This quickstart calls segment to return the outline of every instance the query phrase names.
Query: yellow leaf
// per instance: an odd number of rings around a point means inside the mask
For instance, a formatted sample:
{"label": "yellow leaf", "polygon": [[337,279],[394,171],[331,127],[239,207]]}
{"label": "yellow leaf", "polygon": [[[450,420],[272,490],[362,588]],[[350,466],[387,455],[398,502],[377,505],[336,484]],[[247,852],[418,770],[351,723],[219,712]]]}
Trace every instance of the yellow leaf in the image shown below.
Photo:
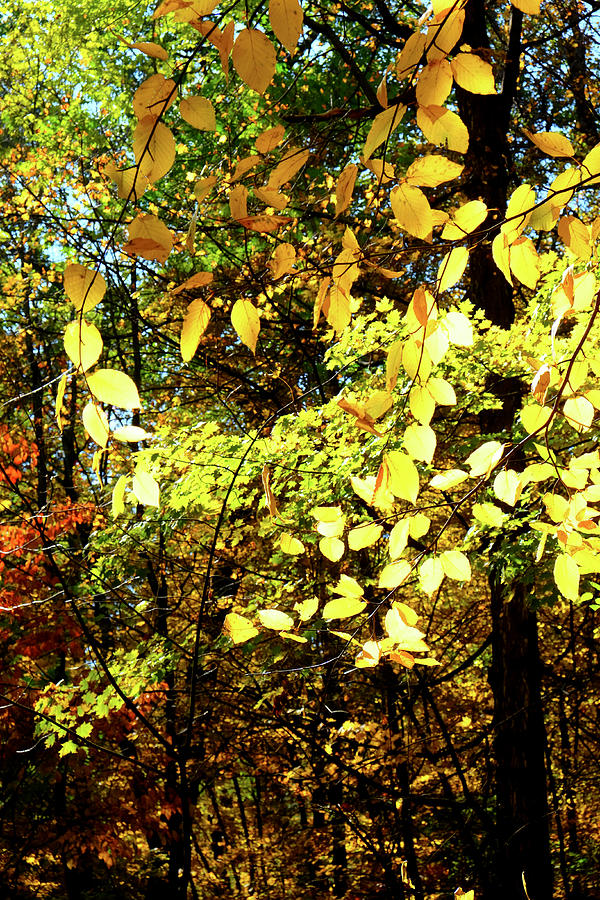
{"label": "yellow leaf", "polygon": [[385,628],[391,640],[405,650],[412,651],[425,651],[429,648],[423,641],[424,633],[405,622],[400,610],[395,605],[386,613],[385,622]]}
{"label": "yellow leaf", "polygon": [[64,341],[65,350],[69,358],[77,368],[81,367],[82,371],[86,371],[97,362],[102,352],[103,346],[102,338],[96,326],[81,320],[76,320],[68,324],[65,330]]}
{"label": "yellow leaf", "polygon": [[486,526],[494,528],[498,527],[502,527],[507,517],[498,507],[491,503],[473,504],[473,514],[477,520]]}
{"label": "yellow leaf", "polygon": [[299,555],[305,552],[305,546],[300,540],[284,532],[281,534],[280,543],[281,551],[289,555]]}
{"label": "yellow leaf", "polygon": [[213,272],[198,272],[189,278],[171,291],[174,296],[179,294],[182,292],[192,290],[198,287],[204,286],[212,282],[213,278]]}
{"label": "yellow leaf", "polygon": [[124,497],[128,478],[124,475],[121,475],[117,480],[113,489],[112,496],[112,517],[116,518],[125,511]]}
{"label": "yellow leaf", "polygon": [[82,415],[83,426],[91,438],[101,447],[106,447],[110,430],[107,417],[103,410],[90,401],[85,405]]}
{"label": "yellow leaf", "polygon": [[444,571],[440,559],[436,557],[430,557],[423,562],[419,570],[419,582],[422,589],[426,594],[430,595],[436,592],[442,583],[444,576]]}
{"label": "yellow leaf", "polygon": [[294,609],[298,612],[301,621],[308,621],[314,615],[318,608],[319,602],[315,596],[294,605]]}
{"label": "yellow leaf", "polygon": [[165,61],[168,57],[168,52],[161,46],[153,42],[136,42],[130,45],[130,49],[138,50],[151,58],[159,59]]}
{"label": "yellow leaf", "polygon": [[429,530],[431,524],[431,520],[427,516],[422,513],[416,513],[409,518],[409,533],[412,538],[416,540],[425,535]]}
{"label": "yellow leaf", "polygon": [[259,633],[250,620],[236,613],[228,613],[225,618],[223,630],[231,639],[234,644],[244,643],[254,637]]}
{"label": "yellow leaf", "polygon": [[451,62],[451,66],[455,81],[465,90],[472,93],[487,95],[496,93],[494,77],[492,66],[476,54],[465,52],[459,52]]}
{"label": "yellow leaf", "polygon": [[152,434],[148,432],[144,429],[138,426],[130,425],[125,425],[113,431],[113,438],[124,443],[135,443],[152,437]]}
{"label": "yellow leaf", "polygon": [[381,536],[383,530],[382,526],[372,522],[368,522],[359,525],[352,529],[348,534],[348,544],[350,549],[356,551],[371,546],[378,541]]}
{"label": "yellow leaf", "polygon": [[[512,5],[523,12],[530,15],[539,15],[540,11],[540,0],[511,0]],[[468,898],[464,899],[468,900]]]}
{"label": "yellow leaf", "polygon": [[519,499],[522,489],[522,484],[519,476],[517,472],[511,469],[499,471],[493,482],[493,489],[496,496],[499,500],[511,506],[515,506]]}
{"label": "yellow leaf", "polygon": [[255,148],[262,154],[267,154],[278,146],[282,141],[285,135],[285,129],[283,125],[277,125],[266,130],[259,135],[255,141]]}
{"label": "yellow leaf", "polygon": [[435,12],[434,18],[428,28],[426,37],[427,51],[427,57],[430,61],[446,57],[450,53],[461,37],[465,15],[464,9],[459,9],[460,4],[455,4],[453,9],[450,4],[443,9]]}
{"label": "yellow leaf", "polygon": [[468,249],[462,246],[453,248],[443,259],[440,264],[437,275],[438,281],[438,290],[440,293],[454,286],[461,278],[467,266],[469,255]]}
{"label": "yellow leaf", "polygon": [[84,313],[95,307],[102,299],[106,290],[106,284],[103,277],[97,272],[75,263],[69,263],[65,268],[63,278],[65,293],[77,310]]}
{"label": "yellow leaf", "polygon": [[600,174],[600,143],[597,143],[588,153],[584,158],[581,167],[581,175],[587,186],[596,185],[600,182],[600,178],[596,177]]}
{"label": "yellow leaf", "polygon": [[206,131],[216,131],[216,118],[214,108],[210,100],[206,98],[198,96],[194,96],[181,101],[180,106],[180,111],[183,118],[196,129]]}
{"label": "yellow leaf", "polygon": [[320,534],[329,537],[336,537],[342,534],[345,526],[345,516],[341,508],[337,507],[317,507],[312,512],[313,516],[318,520],[317,529]]}
{"label": "yellow leaf", "polygon": [[560,133],[556,132],[546,132],[532,133],[524,129],[524,132],[531,141],[544,153],[550,156],[558,158],[565,157],[573,157],[575,152],[573,147],[570,141]]}
{"label": "yellow leaf", "polygon": [[394,526],[390,534],[388,547],[389,555],[392,560],[398,559],[402,554],[407,546],[409,534],[409,519],[403,519]]}
{"label": "yellow leaf", "polygon": [[453,387],[447,380],[440,378],[431,378],[428,382],[428,389],[436,403],[439,405],[445,405],[449,406],[456,405],[457,401],[456,395]]}
{"label": "yellow leaf", "polygon": [[580,574],[578,565],[572,557],[564,553],[557,556],[554,567],[554,580],[559,590],[563,596],[570,600],[576,600],[579,595],[579,586]]}
{"label": "yellow leaf", "polygon": [[269,17],[271,26],[277,38],[290,53],[294,51],[303,30],[303,12],[298,0],[269,0]]}
{"label": "yellow leaf", "polygon": [[165,262],[172,248],[173,240],[171,232],[157,217],[151,214],[140,214],[128,226],[129,241],[123,248],[124,252],[131,255],[137,255],[149,260],[155,260],[159,262]]}
{"label": "yellow leaf", "polygon": [[430,241],[433,227],[432,212],[428,200],[420,189],[402,182],[391,191],[390,199],[393,212],[400,226],[410,234],[423,240]]}
{"label": "yellow leaf", "polygon": [[133,97],[133,109],[137,118],[141,120],[149,116],[157,119],[169,108],[176,98],[177,88],[174,81],[159,74],[155,74],[146,79],[136,91]]}
{"label": "yellow leaf", "polygon": [[452,161],[440,155],[432,154],[417,158],[409,167],[406,173],[406,181],[416,186],[434,187],[458,177],[464,169],[463,165]]}
{"label": "yellow leaf", "polygon": [[367,605],[365,601],[357,597],[351,596],[341,596],[333,599],[326,604],[322,614],[324,619],[342,619],[359,614],[364,611]]}
{"label": "yellow leaf", "polygon": [[271,190],[277,190],[283,185],[291,180],[307,161],[310,155],[310,150],[301,150],[295,147],[291,147],[287,152],[275,168],[271,171],[267,185],[267,188]]}
{"label": "yellow leaf", "polygon": [[359,598],[364,595],[364,591],[360,584],[355,579],[344,574],[342,574],[337,585],[332,590],[333,592],[345,597]]}
{"label": "yellow leaf", "polygon": [[87,383],[93,395],[102,402],[119,408],[132,410],[142,408],[137,388],[132,379],[124,373],[113,369],[100,369],[87,376]]}
{"label": "yellow leaf", "polygon": [[469,141],[468,130],[458,115],[440,106],[433,105],[428,107],[419,107],[417,113],[417,124],[429,142],[436,145],[443,145],[449,150],[462,153],[467,153]]}
{"label": "yellow leaf", "polygon": [[258,617],[263,627],[277,631],[286,631],[293,627],[294,623],[294,619],[284,612],[273,608],[258,610]]}
{"label": "yellow leaf", "polygon": [[[432,363],[430,356],[427,350],[421,345],[416,344],[414,340],[409,340],[399,346],[400,354],[401,364],[409,377],[414,380],[418,379],[422,383],[426,382],[431,371]],[[392,360],[392,346],[388,357],[388,361]]]}
{"label": "yellow leaf", "polygon": [[429,484],[430,487],[438,490],[448,490],[453,488],[460,484],[469,477],[467,473],[459,469],[450,469],[439,474],[433,477]]}
{"label": "yellow leaf", "polygon": [[511,194],[505,216],[505,221],[501,228],[501,233],[505,235],[510,245],[526,227],[536,200],[534,191],[528,184],[522,184]]}
{"label": "yellow leaf", "polygon": [[568,215],[561,218],[558,225],[558,233],[562,241],[577,258],[584,261],[588,259],[592,252],[591,234],[589,227],[576,217]]}
{"label": "yellow leaf", "polygon": [[507,235],[503,233],[498,233],[492,242],[492,256],[497,266],[504,275],[509,284],[512,286],[512,280],[510,266],[510,253]]}
{"label": "yellow leaf", "polygon": [[393,105],[376,115],[373,121],[363,148],[362,156],[364,160],[368,160],[376,149],[383,143],[388,141],[392,133],[399,125],[406,110],[406,106],[400,105]]}
{"label": "yellow leaf", "polygon": [[373,667],[377,665],[381,656],[380,647],[377,641],[369,640],[363,644],[361,649],[357,654],[355,658],[355,664],[356,668],[360,668]]}
{"label": "yellow leaf", "polygon": [[337,285],[332,285],[329,292],[328,305],[326,316],[328,322],[337,334],[341,334],[350,323],[351,319],[350,299],[347,293]]}
{"label": "yellow leaf", "polygon": [[277,230],[291,221],[290,217],[275,215],[255,215],[239,219],[239,222],[244,228],[261,233],[270,233]]}
{"label": "yellow leaf", "polygon": [[286,208],[289,202],[289,196],[276,190],[271,190],[264,188],[258,188],[254,187],[254,193],[257,199],[261,200],[266,206],[271,207],[280,211]]}
{"label": "yellow leaf", "polygon": [[137,166],[129,167],[123,170],[118,170],[114,164],[109,163],[102,168],[102,173],[112,180],[117,187],[118,196],[123,199],[131,199],[135,202],[143,195],[149,184],[148,180],[145,176],[141,174]]}
{"label": "yellow leaf", "polygon": [[445,575],[453,580],[464,581],[471,581],[471,568],[467,556],[460,551],[453,550],[449,550],[442,553],[440,557],[441,566]]}
{"label": "yellow leaf", "polygon": [[216,176],[208,176],[208,177],[200,179],[195,183],[193,192],[196,199],[201,203],[208,195],[212,189],[216,186],[217,182]]}
{"label": "yellow leaf", "polygon": [[406,428],[403,441],[405,449],[412,458],[428,463],[432,461],[435,452],[436,442],[436,436],[434,431],[427,425],[423,425],[411,424]]}
{"label": "yellow leaf", "polygon": [[427,387],[413,384],[409,397],[409,401],[410,411],[418,422],[422,424],[429,425],[435,411],[435,402]]}
{"label": "yellow leaf", "polygon": [[470,468],[470,477],[487,476],[499,462],[502,457],[505,445],[497,441],[490,441],[483,444],[470,454],[465,462]]}
{"label": "yellow leaf", "polygon": [[258,165],[261,161],[261,156],[257,154],[253,154],[242,159],[237,162],[235,169],[231,177],[231,181],[232,183],[238,180]]}
{"label": "yellow leaf", "polygon": [[402,79],[410,75],[415,67],[418,65],[425,51],[427,42],[427,38],[425,34],[418,32],[414,32],[406,41],[396,60],[396,70],[398,78]]}
{"label": "yellow leaf", "polygon": [[552,409],[549,407],[544,407],[537,404],[531,404],[521,409],[520,414],[520,418],[523,425],[528,434],[532,434],[547,424],[552,414]]}
{"label": "yellow leaf", "polygon": [[578,432],[585,432],[590,428],[595,412],[594,407],[586,397],[580,396],[568,399],[564,405],[564,414],[571,426]]}
{"label": "yellow leaf", "polygon": [[486,218],[488,213],[487,206],[481,200],[468,201],[453,214],[452,221],[444,226],[441,236],[445,240],[459,240],[475,230]]}
{"label": "yellow leaf", "polygon": [[193,357],[197,349],[200,339],[206,330],[208,326],[211,314],[210,307],[201,299],[195,299],[188,307],[183,323],[180,339],[180,346],[182,358],[184,362],[190,361]]}
{"label": "yellow leaf", "polygon": [[296,260],[296,250],[292,244],[283,242],[277,245],[272,258],[269,264],[273,278],[277,279],[290,272],[294,269],[294,265]]}
{"label": "yellow leaf", "polygon": [[61,432],[63,431],[62,412],[63,403],[67,384],[67,377],[65,372],[60,379],[57,391],[55,406],[55,410],[58,427]]}
{"label": "yellow leaf", "polygon": [[256,29],[244,28],[234,42],[232,53],[233,64],[239,77],[252,89],[260,94],[264,94],[275,73],[276,65],[276,52],[272,43],[264,33]]}
{"label": "yellow leaf", "polygon": [[231,318],[232,324],[242,342],[254,353],[260,328],[260,319],[258,311],[249,300],[241,298],[235,302],[231,312]]}
{"label": "yellow leaf", "polygon": [[420,107],[436,106],[441,107],[452,89],[453,78],[451,66],[447,59],[441,58],[428,63],[421,72],[416,83],[416,98]]}
{"label": "yellow leaf", "polygon": [[340,215],[345,210],[349,207],[352,197],[358,172],[358,167],[354,164],[349,164],[344,168],[339,177],[336,186],[336,215]]}
{"label": "yellow leaf", "polygon": [[151,506],[159,507],[159,485],[152,475],[142,469],[138,469],[132,479],[132,485],[133,493],[141,504]]}
{"label": "yellow leaf", "polygon": [[380,575],[378,586],[385,589],[392,590],[400,586],[410,574],[412,568],[411,563],[406,560],[399,560],[384,567]]}
{"label": "yellow leaf", "polygon": [[468,318],[462,313],[452,309],[446,316],[444,322],[450,341],[454,344],[458,346],[468,347],[473,345],[473,333],[472,326]]}
{"label": "yellow leaf", "polygon": [[540,267],[538,255],[533,242],[528,238],[521,236],[511,244],[509,254],[510,269],[517,280],[524,284],[531,289],[534,289],[540,276]]}
{"label": "yellow leaf", "polygon": [[133,138],[133,146],[134,154],[140,173],[153,183],[168,173],[174,163],[176,154],[175,141],[169,128],[151,116],[147,116],[139,121],[134,131]]}
{"label": "yellow leaf", "polygon": [[322,554],[332,562],[337,562],[342,558],[345,548],[343,542],[336,537],[323,537],[319,542],[319,548]]}
{"label": "yellow leaf", "polygon": [[388,470],[389,478],[389,488],[396,497],[406,500],[414,504],[417,499],[419,491],[419,476],[417,468],[411,458],[402,451],[389,451],[383,455]]}
{"label": "yellow leaf", "polygon": [[247,207],[248,189],[243,185],[237,184],[230,190],[229,197],[229,204],[231,217],[239,221],[240,220],[246,218],[248,214]]}

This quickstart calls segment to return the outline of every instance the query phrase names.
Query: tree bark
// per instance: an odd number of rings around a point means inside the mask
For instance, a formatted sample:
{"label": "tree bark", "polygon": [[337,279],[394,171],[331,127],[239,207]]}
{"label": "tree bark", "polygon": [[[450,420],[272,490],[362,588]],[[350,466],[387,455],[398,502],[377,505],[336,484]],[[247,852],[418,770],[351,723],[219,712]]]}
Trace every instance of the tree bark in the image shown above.
{"label": "tree bark", "polygon": [[[496,786],[496,807],[495,862],[485,900],[525,900],[524,879],[529,900],[551,900],[553,891],[549,835],[545,760],[546,740],[540,687],[540,666],[536,614],[530,605],[523,582],[504,583],[502,558],[507,547],[497,544],[498,567],[490,578],[493,661],[490,680],[494,703]],[[476,95],[458,90],[460,113],[472,136],[465,161],[466,193],[469,199],[482,199],[491,211],[484,226],[489,228],[502,221],[508,199],[512,162],[508,139],[510,112],[517,90],[521,41],[522,12],[512,9],[502,86],[498,95]],[[471,254],[469,296],[495,326],[510,328],[515,314],[511,287],[494,264],[489,239],[476,245]],[[500,414],[481,418],[482,432],[501,429],[509,435],[520,400],[512,380],[499,373],[490,389],[503,399]],[[489,47],[484,0],[469,0],[462,39],[476,49]]]}

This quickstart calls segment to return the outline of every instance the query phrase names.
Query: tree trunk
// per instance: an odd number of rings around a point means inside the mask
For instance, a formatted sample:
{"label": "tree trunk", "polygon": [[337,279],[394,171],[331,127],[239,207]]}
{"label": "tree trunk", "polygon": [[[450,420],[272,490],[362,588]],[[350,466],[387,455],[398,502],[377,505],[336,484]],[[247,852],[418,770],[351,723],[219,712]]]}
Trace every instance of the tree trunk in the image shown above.
{"label": "tree trunk", "polygon": [[[520,581],[503,582],[502,559],[506,546],[497,546],[498,570],[490,577],[493,661],[490,679],[494,703],[497,823],[495,838],[496,856],[487,896],[491,900],[525,900],[524,877],[529,900],[552,900],[552,872],[549,837],[545,758],[545,732],[540,687],[540,669],[536,612],[530,607],[524,585]],[[465,161],[466,193],[469,199],[483,199],[490,211],[485,227],[492,227],[503,218],[507,203],[512,163],[508,137],[510,113],[517,89],[521,43],[522,12],[512,8],[502,85],[498,95],[482,96],[457,91],[460,113],[472,137]],[[489,240],[478,244],[471,253],[469,297],[494,325],[509,329],[515,314],[511,287],[493,262]],[[510,436],[512,424],[521,400],[513,380],[499,373],[487,387],[502,399],[502,409],[481,419],[482,432],[501,430]],[[463,39],[475,49],[489,47],[484,0],[468,0]]]}

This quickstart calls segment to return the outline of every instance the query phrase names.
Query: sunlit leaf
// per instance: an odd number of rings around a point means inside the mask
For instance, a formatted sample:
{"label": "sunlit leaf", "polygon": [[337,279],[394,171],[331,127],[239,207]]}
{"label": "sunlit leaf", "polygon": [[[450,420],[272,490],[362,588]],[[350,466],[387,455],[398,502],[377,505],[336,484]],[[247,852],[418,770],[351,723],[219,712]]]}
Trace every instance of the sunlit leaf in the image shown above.
{"label": "sunlit leaf", "polygon": [[260,94],[264,94],[275,73],[276,65],[276,52],[272,43],[264,32],[251,28],[245,28],[238,35],[233,46],[232,53],[233,64],[238,75],[248,86]]}
{"label": "sunlit leaf", "polygon": [[106,291],[106,284],[104,278],[96,271],[87,268],[77,263],[69,263],[65,268],[63,279],[65,292],[68,298],[78,311],[85,313],[96,306],[102,299]]}
{"label": "sunlit leaf", "polygon": [[183,99],[180,104],[180,111],[183,118],[196,129],[206,131],[214,131],[216,128],[216,120],[215,111],[212,103],[209,99],[198,96]]}
{"label": "sunlit leaf", "polygon": [[329,601],[325,606],[322,613],[324,619],[341,619],[350,617],[362,613],[367,606],[366,602],[359,597],[351,596],[340,596]]}
{"label": "sunlit leaf", "polygon": [[77,368],[81,367],[82,371],[86,371],[97,362],[102,352],[103,346],[102,337],[96,326],[83,320],[76,320],[69,323],[65,329],[64,340],[65,350],[69,358]]}
{"label": "sunlit leaf", "polygon": [[241,298],[235,302],[231,312],[231,322],[241,341],[254,353],[260,328],[260,317],[258,311],[251,301]]}
{"label": "sunlit leaf", "polygon": [[454,58],[450,64],[455,81],[465,90],[477,94],[496,94],[494,76],[492,66],[486,61],[476,54],[467,52],[460,52]]}
{"label": "sunlit leaf", "polygon": [[87,376],[87,383],[90,390],[98,400],[106,404],[129,410],[141,408],[141,404],[137,388],[132,379],[122,371],[111,369],[100,369]]}
{"label": "sunlit leaf", "polygon": [[460,551],[454,550],[449,550],[442,553],[439,557],[444,574],[451,579],[461,581],[471,581],[471,567],[467,556]]}
{"label": "sunlit leaf", "polygon": [[281,550],[288,555],[299,555],[305,552],[305,545],[298,539],[285,532],[281,534],[280,543]]}
{"label": "sunlit leaf", "polygon": [[293,618],[284,612],[277,609],[270,608],[268,609],[258,610],[258,617],[263,627],[277,631],[288,630],[293,627],[294,623]]}
{"label": "sunlit leaf", "polygon": [[579,595],[579,588],[580,574],[578,565],[570,555],[563,553],[557,556],[554,566],[554,580],[559,590],[563,596],[570,600],[576,600]]}
{"label": "sunlit leaf", "polygon": [[184,362],[190,361],[193,357],[197,349],[200,340],[207,328],[210,320],[211,312],[207,304],[201,299],[196,299],[188,307],[183,323],[180,339],[180,346],[182,358]]}
{"label": "sunlit leaf", "polygon": [[225,618],[223,629],[224,633],[230,637],[234,644],[240,644],[245,642],[256,636],[259,632],[254,626],[250,620],[243,616],[236,613],[228,613]]}
{"label": "sunlit leaf", "polygon": [[159,506],[159,484],[150,473],[142,469],[137,469],[132,480],[132,489],[135,496],[141,504],[149,506]]}
{"label": "sunlit leaf", "polygon": [[91,438],[101,447],[106,447],[110,430],[107,417],[103,410],[90,401],[86,405],[83,410],[82,417],[83,424],[85,429]]}
{"label": "sunlit leaf", "polygon": [[272,29],[278,39],[289,52],[294,52],[303,29],[303,12],[298,0],[269,0],[269,18]]}

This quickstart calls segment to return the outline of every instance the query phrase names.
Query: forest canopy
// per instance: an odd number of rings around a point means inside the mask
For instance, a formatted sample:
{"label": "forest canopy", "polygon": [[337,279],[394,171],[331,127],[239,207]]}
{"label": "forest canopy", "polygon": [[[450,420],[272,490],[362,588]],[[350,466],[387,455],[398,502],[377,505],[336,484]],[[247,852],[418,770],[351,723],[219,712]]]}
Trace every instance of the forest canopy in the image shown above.
{"label": "forest canopy", "polygon": [[600,455],[598,425],[600,364],[598,35],[598,4],[541,0],[414,0],[230,0],[6,2],[0,14],[0,324],[0,894],[12,898],[95,900],[232,897],[427,900],[599,900]]}

